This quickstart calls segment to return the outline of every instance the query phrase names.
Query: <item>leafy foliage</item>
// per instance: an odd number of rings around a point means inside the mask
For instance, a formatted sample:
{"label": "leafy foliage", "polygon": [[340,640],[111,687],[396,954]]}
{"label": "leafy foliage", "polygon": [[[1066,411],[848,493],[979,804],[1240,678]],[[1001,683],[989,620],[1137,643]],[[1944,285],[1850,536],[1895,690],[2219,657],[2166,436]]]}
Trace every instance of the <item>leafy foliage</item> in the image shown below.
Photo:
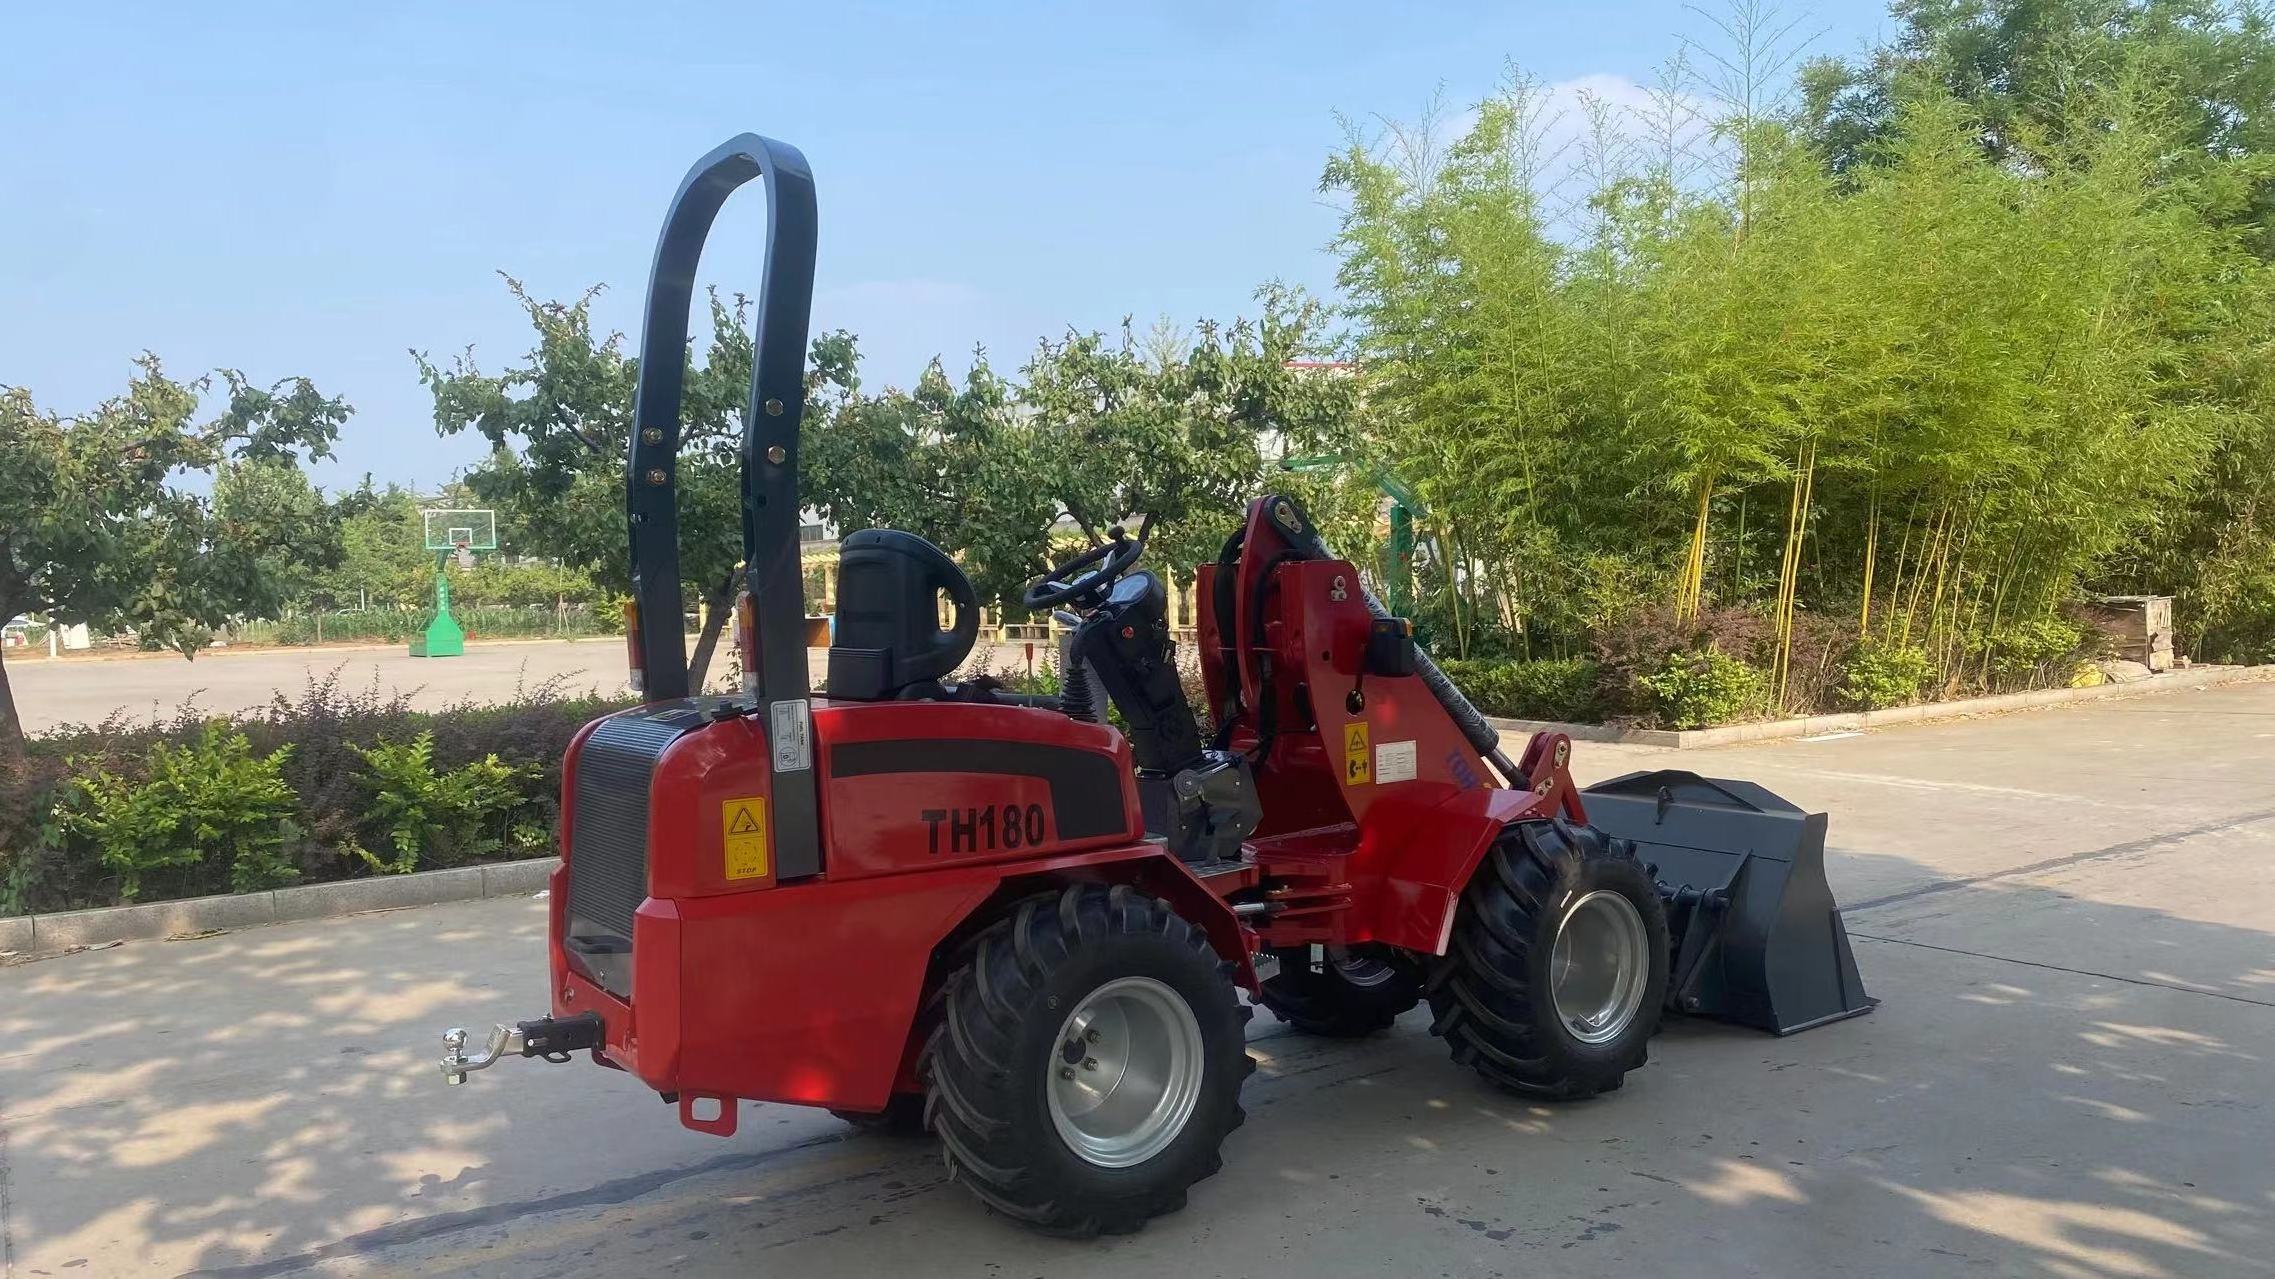
{"label": "leafy foliage", "polygon": [[1764,671],[1716,649],[1669,654],[1659,672],[1641,677],[1637,684],[1652,701],[1659,722],[1676,729],[1692,729],[1757,717],[1770,706],[1770,682]]}
{"label": "leafy foliage", "polygon": [[1925,651],[1916,647],[1869,644],[1860,645],[1850,656],[1840,689],[1843,699],[1856,710],[1877,710],[1908,704],[1918,699],[1934,678],[1934,664]]}
{"label": "leafy foliage", "polygon": [[1979,638],[1978,645],[1996,688],[2016,688],[2052,682],[2067,684],[2075,667],[2089,655],[2090,629],[2061,617],[2048,617],[2010,624]]}
{"label": "leafy foliage", "polygon": [[531,770],[506,764],[494,753],[451,770],[438,772],[434,765],[435,735],[424,730],[406,743],[384,741],[372,747],[352,747],[367,766],[360,779],[370,794],[369,825],[384,834],[395,855],[386,860],[355,844],[351,849],[375,871],[406,874],[424,865],[446,867],[494,853],[505,843],[504,817],[521,803],[520,783]]}
{"label": "leafy foliage", "polygon": [[1478,709],[1488,715],[1522,719],[1574,722],[1595,721],[1603,715],[1602,668],[1592,659],[1578,657],[1524,661],[1488,659],[1450,660],[1440,665]]}
{"label": "leafy foliage", "polygon": [[[2152,111],[2166,144],[2139,165],[2144,183],[2263,262],[2275,258],[2275,28],[2264,9],[2218,0],[2123,0],[2099,5],[2053,0],[1898,0],[1892,11],[1901,25],[1892,42],[1854,59],[1818,59],[1801,72],[1803,125],[1832,168],[1846,180],[1890,161],[1906,103],[1927,91],[1950,96],[1976,124],[1971,141],[1991,162],[2012,167],[2070,164],[2110,131],[2139,127],[2142,109]],[[2263,270],[2238,269],[2234,287],[2190,318],[2186,284],[2166,292],[2197,345],[2192,358],[2154,369],[2167,398],[2199,401],[2217,409],[2196,427],[2211,440],[2209,455],[2147,537],[2114,553],[2088,577],[2089,589],[2176,594],[2181,647],[2215,661],[2260,661],[2275,653],[2275,558],[2267,513],[2275,508],[2275,413],[2269,412],[2266,290]]]}
{"label": "leafy foliage", "polygon": [[95,857],[70,857],[65,850],[66,833],[55,803],[65,787],[66,763],[61,755],[0,752],[0,916],[29,912],[40,903],[51,900],[94,901],[102,866]]}
{"label": "leafy foliage", "polygon": [[[495,374],[484,372],[468,349],[445,365],[414,351],[421,379],[432,393],[438,433],[478,432],[493,446],[491,456],[464,477],[473,495],[506,516],[501,550],[556,558],[590,572],[602,587],[619,593],[630,588],[623,486],[639,360],[624,353],[622,334],[595,334],[590,313],[597,287],[570,302],[539,300],[508,276],[506,285],[532,325],[534,346],[517,361]],[[681,520],[681,570],[690,598],[707,604],[707,623],[692,664],[701,678],[735,597],[734,571],[742,556],[738,450],[752,364],[746,300],[711,297],[711,344],[704,363],[688,362],[677,479]],[[820,358],[824,344],[851,340],[832,334],[816,341],[816,379],[850,368],[849,360]]]}
{"label": "leafy foliage", "polygon": [[207,721],[195,739],[185,745],[153,744],[143,779],[129,780],[98,766],[76,773],[58,810],[63,831],[93,842],[103,864],[118,875],[120,898],[132,902],[142,894],[145,875],[201,867],[226,867],[230,891],[247,892],[276,887],[297,877],[282,852],[293,826],[294,797],[282,774],[290,746],[259,756],[245,734],[224,720]]}
{"label": "leafy foliage", "polygon": [[[156,357],[145,354],[126,391],[80,416],[66,417],[39,408],[25,389],[0,386],[0,620],[37,611],[57,622],[132,629],[146,640],[194,655],[215,629],[235,614],[274,615],[308,570],[337,558],[337,520],[295,465],[299,457],[324,458],[350,408],[299,378],[258,389],[233,369],[218,373],[225,394],[214,418],[195,422],[212,377],[183,383],[168,377]],[[0,664],[0,752],[21,751],[22,732]],[[180,485],[184,474],[212,477],[210,495]]]}
{"label": "leafy foliage", "polygon": [[1151,558],[1178,578],[1215,554],[1244,515],[1247,502],[1269,490],[1296,491],[1333,538],[1363,520],[1370,535],[1374,499],[1371,489],[1280,472],[1276,465],[1283,457],[1349,452],[1359,444],[1359,386],[1354,379],[1314,367],[1327,352],[1325,307],[1297,291],[1271,286],[1259,291],[1260,316],[1225,326],[1203,321],[1191,336],[1160,330],[1143,341],[1126,321],[1118,344],[1092,332],[1041,344],[1025,367],[1018,398],[1039,436],[1031,450],[1035,485],[1096,543],[1109,525],[1133,522],[1152,539]]}
{"label": "leafy foliage", "polygon": [[[1569,217],[1543,194],[1543,91],[1517,78],[1444,146],[1420,126],[1354,141],[1328,163],[1323,184],[1346,201],[1339,247],[1379,443],[1426,497],[1445,556],[1425,569],[1425,592],[1459,652],[1481,637],[1517,653],[1574,653],[1653,599],[1678,622],[1733,604],[1763,617],[1766,639],[1733,649],[1769,673],[1772,704],[1814,706],[1850,644],[1924,650],[1941,682],[1967,687],[2009,680],[1983,637],[2048,618],[2088,586],[2188,582],[2168,546],[2174,508],[2215,487],[2229,522],[2264,528],[2264,479],[2235,482],[2269,430],[2263,386],[2275,337],[2264,302],[2270,277],[2236,227],[2207,215],[2197,194],[2231,162],[2208,160],[2182,182],[2167,163],[2185,126],[2135,83],[2101,83],[2068,99],[2065,131],[2016,128],[2011,150],[1986,155],[1981,114],[1967,101],[1912,79],[1891,87],[1870,163],[1832,174],[1817,140],[1731,98],[1706,121],[1687,114],[1695,96],[1663,92],[1637,140],[1598,130],[1585,168],[1593,186]],[[2211,631],[2206,604],[2239,610],[2260,592],[2238,580],[2262,550],[2234,545],[2220,576],[2182,594],[2188,625]],[[1676,678],[1649,663],[1607,677],[1614,688]],[[1702,130],[1720,161],[1702,173],[1684,160]],[[2250,634],[2223,614],[2220,634]],[[1845,612],[1845,641],[1825,630]]]}
{"label": "leafy foliage", "polygon": [[[270,707],[224,726],[248,740],[253,761],[275,760],[289,802],[271,830],[279,839],[275,882],[332,880],[374,872],[356,850],[388,835],[370,820],[376,803],[364,778],[371,769],[358,749],[431,737],[432,771],[441,778],[466,771],[494,776],[489,760],[512,772],[512,801],[463,839],[451,831],[437,845],[444,860],[544,855],[557,819],[561,757],[580,725],[622,704],[598,699],[562,698],[552,684],[513,688],[494,706],[457,705],[432,712],[413,710],[402,696],[342,687],[336,674],[314,677],[298,694],[278,694]],[[68,727],[31,739],[20,759],[0,758],[0,912],[66,910],[121,901],[120,873],[104,863],[96,838],[70,822],[80,803],[73,777],[107,776],[130,793],[151,784],[160,751],[200,753],[212,722],[190,706],[153,724],[115,715],[100,725]],[[142,900],[232,891],[234,859],[205,855],[191,863],[154,870],[141,877]],[[268,784],[249,771],[226,774],[258,792]]]}

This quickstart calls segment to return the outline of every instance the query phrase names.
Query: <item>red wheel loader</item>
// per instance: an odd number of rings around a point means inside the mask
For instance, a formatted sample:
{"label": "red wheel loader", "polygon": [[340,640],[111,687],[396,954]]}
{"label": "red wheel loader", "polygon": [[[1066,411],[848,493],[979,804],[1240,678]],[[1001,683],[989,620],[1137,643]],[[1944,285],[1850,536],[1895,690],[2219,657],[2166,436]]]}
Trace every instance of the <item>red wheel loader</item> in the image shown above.
{"label": "red wheel loader", "polygon": [[[845,537],[826,695],[809,690],[798,547],[798,453],[816,221],[811,171],[795,148],[744,134],[698,161],[671,202],[648,293],[626,487],[635,607],[628,638],[643,704],[587,724],[569,746],[550,910],[550,1015],[492,1029],[483,1047],[450,1030],[441,1071],[454,1083],[511,1055],[561,1061],[580,1051],[663,1095],[690,1128],[731,1136],[743,1100],[823,1106],[857,1121],[929,1130],[956,1178],[992,1209],[1052,1233],[1124,1232],[1182,1204],[1240,1121],[1251,999],[1305,1033],[1366,1035],[1425,1001],[1454,1059],[1495,1085],[1543,1098],[1578,1099],[1619,1088],[1669,1008],[1785,1033],[1869,1010],[1822,867],[1824,823],[1754,786],[1667,770],[1576,788],[1563,734],[1535,734],[1517,759],[1286,496],[1262,496],[1198,581],[1198,651],[1214,728],[1206,736],[1178,681],[1161,580],[1141,567],[1145,539],[1119,536],[1045,573],[1023,602],[1074,618],[1062,696],[1023,696],[953,677],[975,642],[978,600],[954,561],[919,537],[883,529]],[[722,698],[690,688],[685,666],[674,488],[683,362],[695,265],[713,217],[732,190],[760,179],[771,214],[743,457],[745,689]]]}

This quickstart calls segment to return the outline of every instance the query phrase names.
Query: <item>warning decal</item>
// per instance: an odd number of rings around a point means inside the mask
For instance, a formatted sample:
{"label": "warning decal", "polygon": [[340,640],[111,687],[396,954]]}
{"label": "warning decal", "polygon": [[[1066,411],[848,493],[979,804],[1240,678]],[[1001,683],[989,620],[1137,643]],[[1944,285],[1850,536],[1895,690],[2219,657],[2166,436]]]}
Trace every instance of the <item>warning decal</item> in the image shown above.
{"label": "warning decal", "polygon": [[1363,720],[1347,724],[1344,729],[1344,751],[1346,763],[1346,783],[1350,785],[1363,785],[1373,781],[1373,763],[1369,747],[1369,725]]}
{"label": "warning decal", "polygon": [[765,797],[728,798],[721,805],[724,854],[724,875],[729,881],[764,877],[769,872],[769,837],[767,829],[767,801]]}

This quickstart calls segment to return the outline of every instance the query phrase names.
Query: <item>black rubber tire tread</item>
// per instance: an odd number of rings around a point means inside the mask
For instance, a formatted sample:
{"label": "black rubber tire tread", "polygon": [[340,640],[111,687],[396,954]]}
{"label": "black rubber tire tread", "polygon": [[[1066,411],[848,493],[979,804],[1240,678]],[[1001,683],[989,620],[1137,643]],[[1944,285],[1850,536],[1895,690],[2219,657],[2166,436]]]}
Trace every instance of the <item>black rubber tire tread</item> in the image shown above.
{"label": "black rubber tire tread", "polygon": [[[1576,1100],[1619,1089],[1627,1072],[1645,1064],[1664,1004],[1669,962],[1668,933],[1662,900],[1628,840],[1612,840],[1596,829],[1556,819],[1515,823],[1501,833],[1463,892],[1447,953],[1434,966],[1425,991],[1435,1016],[1431,1032],[1447,1040],[1453,1058],[1495,1084],[1530,1096]],[[1545,992],[1534,993],[1544,983],[1558,906],[1583,892],[1617,889],[1637,907],[1655,958],[1637,1017],[1621,1035],[1604,1044],[1584,1044],[1565,1029]]]}
{"label": "black rubber tire tread", "polygon": [[[1201,928],[1177,915],[1168,904],[1125,885],[1080,884],[1022,899],[973,939],[967,960],[950,971],[939,991],[942,1015],[925,1043],[918,1069],[926,1088],[925,1124],[940,1137],[948,1172],[990,1208],[1045,1233],[1073,1237],[1129,1233],[1151,1218],[1184,1206],[1188,1186],[1220,1170],[1222,1141],[1245,1120],[1238,1092],[1255,1063],[1246,1055],[1244,1027],[1254,1011],[1237,999],[1233,964],[1219,959]],[[1131,975],[1154,976],[1182,995],[1201,1025],[1205,1060],[1199,1101],[1181,1133],[1163,1152],[1132,1168],[1108,1169],[1089,1164],[1066,1146],[1050,1120],[1046,1093],[1055,1059],[1050,1040],[1082,996],[1108,981]]]}
{"label": "black rubber tire tread", "polygon": [[1308,949],[1291,949],[1281,954],[1279,972],[1262,983],[1258,1000],[1278,1018],[1303,1033],[1334,1038],[1359,1038],[1383,1031],[1422,1000],[1426,973],[1418,960],[1404,951],[1379,946],[1362,948],[1365,957],[1379,959],[1391,965],[1394,973],[1378,986],[1356,986],[1329,966],[1324,972],[1310,969]]}

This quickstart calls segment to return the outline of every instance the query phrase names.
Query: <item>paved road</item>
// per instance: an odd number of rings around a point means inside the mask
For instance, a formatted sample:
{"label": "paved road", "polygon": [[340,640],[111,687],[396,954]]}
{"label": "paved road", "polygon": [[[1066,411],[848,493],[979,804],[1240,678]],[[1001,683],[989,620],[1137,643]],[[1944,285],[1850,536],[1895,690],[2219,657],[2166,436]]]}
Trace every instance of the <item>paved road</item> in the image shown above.
{"label": "paved road", "polygon": [[1419,1015],[1362,1044],[1307,1041],[1260,1017],[1248,1123],[1186,1210],[1128,1238],[1076,1244],[1039,1239],[978,1212],[924,1144],[856,1135],[816,1112],[754,1105],[728,1142],[691,1134],[621,1074],[517,1063],[449,1091],[429,1067],[441,1025],[523,1016],[543,1005],[540,903],[469,903],[90,953],[0,971],[0,1275],[633,1275],[1054,1276],[1889,1275],[2201,1276],[2275,1275],[2275,683],[2257,684],[1802,742],[1681,753],[1583,745],[1578,762],[1589,775],[1669,763],[1758,780],[1833,816],[1833,872],[1879,1012],[1784,1040],[1700,1022],[1673,1025],[1623,1092],[1591,1103],[1540,1106],[1493,1092],[1449,1064]]}
{"label": "paved road", "polygon": [[627,665],[621,639],[570,642],[558,640],[470,645],[462,658],[413,659],[399,646],[213,651],[192,662],[171,653],[53,660],[9,656],[7,670],[18,708],[28,731],[37,732],[65,723],[97,723],[118,710],[136,719],[167,716],[186,701],[205,712],[230,713],[266,707],[277,694],[300,695],[312,682],[336,675],[345,689],[359,691],[376,686],[385,694],[402,693],[429,710],[460,700],[495,702],[555,680],[564,694],[623,691]]}
{"label": "paved road", "polygon": [[[51,660],[10,655],[6,668],[26,730],[37,733],[64,723],[96,724],[117,710],[137,719],[166,716],[186,701],[209,712],[229,713],[266,707],[279,692],[292,696],[336,672],[343,688],[359,691],[376,686],[385,694],[402,693],[422,708],[433,709],[458,701],[495,702],[554,680],[562,694],[625,692],[626,660],[621,638],[571,642],[558,640],[470,644],[462,658],[413,659],[399,647],[214,651],[190,663],[173,654]],[[727,654],[714,660],[713,687],[725,690],[737,678]],[[1018,645],[994,648],[992,664],[1007,671],[1025,659]],[[826,655],[817,649],[810,654],[810,668],[817,679],[825,672]]]}

